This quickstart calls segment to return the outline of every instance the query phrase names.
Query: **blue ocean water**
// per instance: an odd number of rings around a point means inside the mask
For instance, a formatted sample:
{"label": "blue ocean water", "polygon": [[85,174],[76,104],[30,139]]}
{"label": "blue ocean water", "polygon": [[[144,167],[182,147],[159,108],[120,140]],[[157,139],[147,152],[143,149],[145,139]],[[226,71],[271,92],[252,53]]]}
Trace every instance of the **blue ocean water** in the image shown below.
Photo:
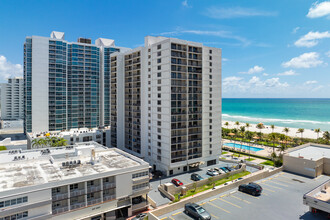
{"label": "blue ocean water", "polygon": [[319,128],[323,131],[327,130],[330,131],[330,99],[277,99],[238,99],[224,98],[222,101],[222,115],[223,121],[238,121],[244,123],[257,123],[261,122],[267,125],[275,124],[275,126],[292,127],[297,128],[314,129]]}

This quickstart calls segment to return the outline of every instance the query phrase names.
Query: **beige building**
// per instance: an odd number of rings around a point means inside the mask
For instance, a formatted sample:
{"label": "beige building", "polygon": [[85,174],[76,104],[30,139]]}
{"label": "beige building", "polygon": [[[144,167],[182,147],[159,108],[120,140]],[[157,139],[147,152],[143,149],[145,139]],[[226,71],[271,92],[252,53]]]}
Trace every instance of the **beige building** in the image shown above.
{"label": "beige building", "polygon": [[308,143],[295,148],[289,150],[284,154],[283,158],[283,162],[284,170],[313,178],[323,174],[330,175],[330,146],[311,143]]}

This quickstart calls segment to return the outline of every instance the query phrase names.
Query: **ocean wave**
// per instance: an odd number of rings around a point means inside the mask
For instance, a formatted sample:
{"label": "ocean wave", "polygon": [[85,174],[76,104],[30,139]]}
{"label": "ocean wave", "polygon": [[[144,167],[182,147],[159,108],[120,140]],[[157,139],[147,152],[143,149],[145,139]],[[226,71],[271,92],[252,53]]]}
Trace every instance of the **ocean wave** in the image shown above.
{"label": "ocean wave", "polygon": [[225,117],[238,120],[251,121],[258,123],[260,122],[265,123],[270,122],[274,122],[287,124],[304,123],[315,124],[319,124],[330,125],[330,122],[318,121],[308,120],[304,120],[286,119],[266,118],[252,117],[246,116],[232,115],[226,114],[222,114],[223,118]]}

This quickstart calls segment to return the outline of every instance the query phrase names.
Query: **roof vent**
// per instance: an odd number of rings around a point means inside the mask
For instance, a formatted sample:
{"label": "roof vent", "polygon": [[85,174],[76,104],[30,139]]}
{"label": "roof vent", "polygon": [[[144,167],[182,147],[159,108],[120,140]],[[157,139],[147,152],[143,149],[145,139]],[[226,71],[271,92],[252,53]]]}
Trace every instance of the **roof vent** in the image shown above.
{"label": "roof vent", "polygon": [[78,41],[80,43],[91,44],[91,39],[89,38],[78,38],[77,42]]}

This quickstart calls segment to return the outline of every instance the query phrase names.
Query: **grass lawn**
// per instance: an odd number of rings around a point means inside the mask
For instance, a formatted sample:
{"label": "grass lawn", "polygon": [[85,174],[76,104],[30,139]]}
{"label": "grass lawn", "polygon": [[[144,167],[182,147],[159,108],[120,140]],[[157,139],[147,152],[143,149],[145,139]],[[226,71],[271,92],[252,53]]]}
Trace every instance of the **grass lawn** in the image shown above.
{"label": "grass lawn", "polygon": [[0,151],[5,150],[7,150],[6,146],[0,146]]}
{"label": "grass lawn", "polygon": [[270,160],[266,161],[259,164],[266,165],[274,166],[274,162],[272,161],[268,161]]}
{"label": "grass lawn", "polygon": [[[231,181],[247,175],[251,173],[248,171],[243,171],[243,172],[235,174],[234,175],[223,178],[214,182],[213,180],[212,182],[212,177],[209,178],[209,184],[204,185],[200,187],[197,187],[195,191],[195,189],[188,190],[185,196],[180,196],[180,199],[182,199],[196,194],[213,188],[213,182],[215,183],[215,186],[221,185],[229,181]],[[175,194],[175,199],[173,202],[173,203],[179,201],[178,197],[179,195],[180,194]]]}
{"label": "grass lawn", "polygon": [[224,151],[223,150],[222,154],[228,154],[228,152]]}
{"label": "grass lawn", "polygon": [[233,157],[239,157],[241,156],[237,153],[232,154]]}
{"label": "grass lawn", "polygon": [[246,159],[248,161],[252,161],[256,159],[254,158],[250,158]]}

